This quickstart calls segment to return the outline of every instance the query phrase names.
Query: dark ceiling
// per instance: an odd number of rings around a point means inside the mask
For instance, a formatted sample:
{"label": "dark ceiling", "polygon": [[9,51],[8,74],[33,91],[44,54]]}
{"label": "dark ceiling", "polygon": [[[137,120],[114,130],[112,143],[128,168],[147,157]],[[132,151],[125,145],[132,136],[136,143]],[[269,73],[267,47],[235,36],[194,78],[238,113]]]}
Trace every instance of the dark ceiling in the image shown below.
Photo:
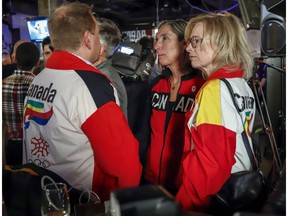
{"label": "dark ceiling", "polygon": [[[89,5],[93,5],[93,10],[100,16],[112,19],[113,20],[118,23],[119,27],[123,29],[150,28],[154,26],[156,22],[165,19],[173,19],[180,18],[187,19],[199,13],[207,11],[215,11],[228,10],[240,17],[240,12],[238,4],[238,0],[77,0]],[[3,0],[3,17],[18,13],[27,14],[33,16],[38,16],[38,1],[44,1],[42,0]],[[65,0],[55,0],[60,4],[65,1]],[[66,1],[71,2],[76,0],[66,0]]]}
{"label": "dark ceiling", "polygon": [[196,14],[202,11],[206,11],[225,10],[230,8],[234,6],[234,10],[230,11],[238,15],[240,14],[238,4],[237,5],[238,0],[169,0],[93,0],[79,0],[88,4],[93,5],[94,11],[101,16],[109,18],[119,23],[119,25],[126,28],[141,27],[146,27],[150,28],[158,21],[165,19],[173,19],[180,18],[187,19]]}

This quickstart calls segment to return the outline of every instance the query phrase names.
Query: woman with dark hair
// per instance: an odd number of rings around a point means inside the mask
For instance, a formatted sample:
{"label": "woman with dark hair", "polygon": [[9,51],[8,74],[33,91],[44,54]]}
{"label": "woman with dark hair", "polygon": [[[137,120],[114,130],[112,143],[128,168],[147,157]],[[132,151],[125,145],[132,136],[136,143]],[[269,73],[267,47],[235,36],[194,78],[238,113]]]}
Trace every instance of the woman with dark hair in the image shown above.
{"label": "woman with dark hair", "polygon": [[160,23],[155,40],[154,48],[158,55],[158,61],[164,69],[161,74],[152,81],[151,98],[151,103],[152,111],[150,120],[151,132],[151,143],[148,150],[147,161],[144,176],[147,181],[155,184],[164,186],[169,191],[173,194],[177,192],[176,179],[178,173],[183,150],[185,121],[185,113],[190,110],[191,106],[198,91],[204,82],[197,70],[192,69],[186,50],[186,43],[184,39],[184,34],[187,23],[183,20],[177,20],[167,20]]}

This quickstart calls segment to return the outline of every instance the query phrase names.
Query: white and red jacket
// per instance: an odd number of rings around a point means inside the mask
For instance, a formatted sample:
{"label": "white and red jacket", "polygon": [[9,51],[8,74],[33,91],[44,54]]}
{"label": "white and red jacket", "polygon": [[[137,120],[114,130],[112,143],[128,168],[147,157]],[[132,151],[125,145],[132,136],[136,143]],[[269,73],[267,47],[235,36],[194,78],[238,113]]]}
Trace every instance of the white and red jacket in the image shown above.
{"label": "white and red jacket", "polygon": [[182,155],[184,142],[185,113],[190,110],[197,92],[199,91],[204,82],[201,76],[195,71],[194,71],[181,77],[181,84],[177,96],[176,102],[170,102],[170,85],[169,77],[171,74],[170,70],[166,68],[159,77],[155,79],[155,83],[151,91],[151,100],[152,112],[150,121],[151,129],[151,144],[148,149],[148,153],[144,176],[146,180],[157,185],[161,185],[172,193],[176,193],[176,186],[175,182],[178,172]]}
{"label": "white and red jacket", "polygon": [[[243,77],[242,71],[236,71],[230,72],[220,68],[209,77],[197,95],[191,111],[187,113],[188,121],[188,126],[185,141],[183,157],[182,169],[179,175],[182,179],[180,188],[176,196],[176,200],[180,203],[185,210],[203,210],[208,208],[210,197],[218,192],[231,173],[252,169],[251,164],[244,145],[241,135],[245,126],[245,130],[248,136],[252,148],[251,134],[255,115],[255,101],[253,93]],[[232,86],[237,103],[238,102],[242,119],[241,119],[233,103],[231,95],[226,85],[220,78],[226,78]]]}
{"label": "white and red jacket", "polygon": [[62,177],[72,186],[85,187],[97,193],[103,201],[109,199],[110,191],[117,188],[135,186],[139,184],[142,169],[139,159],[139,146],[130,129],[127,121],[120,108],[116,103],[117,96],[116,91],[107,77],[89,63],[77,56],[67,52],[54,51],[47,63],[46,67],[40,74],[36,76],[29,89],[25,100],[24,121],[24,163],[34,163],[39,166],[49,169]]}

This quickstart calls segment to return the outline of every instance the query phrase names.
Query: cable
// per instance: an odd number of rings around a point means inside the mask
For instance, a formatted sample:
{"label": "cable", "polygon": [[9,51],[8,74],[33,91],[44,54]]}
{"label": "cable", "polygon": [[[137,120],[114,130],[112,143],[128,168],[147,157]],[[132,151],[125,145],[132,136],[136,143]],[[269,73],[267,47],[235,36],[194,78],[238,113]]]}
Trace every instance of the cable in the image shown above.
{"label": "cable", "polygon": [[207,10],[208,12],[209,10],[207,6],[206,6],[205,2],[202,1],[204,0],[201,0],[201,2]]}
{"label": "cable", "polygon": [[159,0],[156,0],[156,26],[158,26],[159,22]]}
{"label": "cable", "polygon": [[49,179],[52,183],[53,184],[54,184],[56,189],[59,189],[57,185],[54,180],[50,177],[45,175],[45,177],[44,175],[41,179],[41,186],[44,191],[45,191],[45,195],[50,205],[51,204],[56,210],[60,210],[59,209],[51,200],[48,194],[47,195],[46,185],[44,185],[44,183],[45,179]]}
{"label": "cable", "polygon": [[[186,3],[193,9],[195,9],[202,12],[207,13],[211,13],[211,11],[207,10],[209,11],[200,8],[196,6],[194,6],[188,1],[190,0],[185,0]],[[237,7],[238,7],[238,3],[236,3],[236,4],[232,6],[229,8],[221,10],[222,11],[228,11],[232,10]],[[201,0],[202,4],[207,8],[205,9],[208,9],[202,0]]]}
{"label": "cable", "polygon": [[[79,203],[80,205],[83,204],[81,200],[84,194],[86,193],[88,194],[88,198],[87,203],[89,203],[92,199],[91,200],[91,195],[95,197],[95,203],[93,204],[101,203],[101,199],[100,198],[94,191],[90,191],[87,187],[84,187],[84,185],[78,185],[81,187],[76,189],[83,191],[79,197]],[[50,177],[46,175],[41,178],[41,186],[44,191],[45,189],[45,194],[48,201],[56,210],[59,210],[51,200],[48,194],[47,195],[46,187],[45,183],[44,185],[46,179],[50,180],[55,186],[56,189],[59,189],[56,182]],[[74,187],[69,187],[68,194],[73,188]]]}
{"label": "cable", "polygon": [[[88,198],[87,202],[88,204],[91,200],[91,193],[96,199],[96,200],[94,204],[101,203],[101,199],[100,198],[94,191],[90,191],[87,187],[84,187],[84,185],[78,185],[82,187],[78,188],[76,189],[78,189],[83,191],[79,197],[79,203],[80,205],[83,204],[81,200],[84,194],[86,193],[88,194]],[[71,187],[68,192],[73,188]],[[75,189],[76,187],[76,186],[74,187]]]}

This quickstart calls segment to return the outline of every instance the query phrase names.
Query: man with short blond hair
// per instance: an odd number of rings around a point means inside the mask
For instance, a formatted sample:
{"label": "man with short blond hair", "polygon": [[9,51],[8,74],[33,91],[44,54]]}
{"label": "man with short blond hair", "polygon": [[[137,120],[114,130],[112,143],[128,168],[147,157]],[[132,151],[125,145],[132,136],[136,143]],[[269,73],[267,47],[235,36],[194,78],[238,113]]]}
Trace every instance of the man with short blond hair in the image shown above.
{"label": "man with short blond hair", "polygon": [[59,175],[73,187],[81,185],[98,194],[102,201],[108,200],[113,189],[135,186],[139,184],[142,169],[139,159],[138,151],[139,147],[119,106],[116,91],[112,84],[106,76],[94,67],[93,63],[99,58],[100,45],[99,38],[99,27],[90,7],[86,4],[75,2],[71,3],[65,3],[55,10],[49,18],[48,24],[51,41],[55,49],[46,64],[46,68],[35,78],[29,89],[25,100],[24,125],[24,142],[25,150],[23,163],[28,163],[32,162]]}

